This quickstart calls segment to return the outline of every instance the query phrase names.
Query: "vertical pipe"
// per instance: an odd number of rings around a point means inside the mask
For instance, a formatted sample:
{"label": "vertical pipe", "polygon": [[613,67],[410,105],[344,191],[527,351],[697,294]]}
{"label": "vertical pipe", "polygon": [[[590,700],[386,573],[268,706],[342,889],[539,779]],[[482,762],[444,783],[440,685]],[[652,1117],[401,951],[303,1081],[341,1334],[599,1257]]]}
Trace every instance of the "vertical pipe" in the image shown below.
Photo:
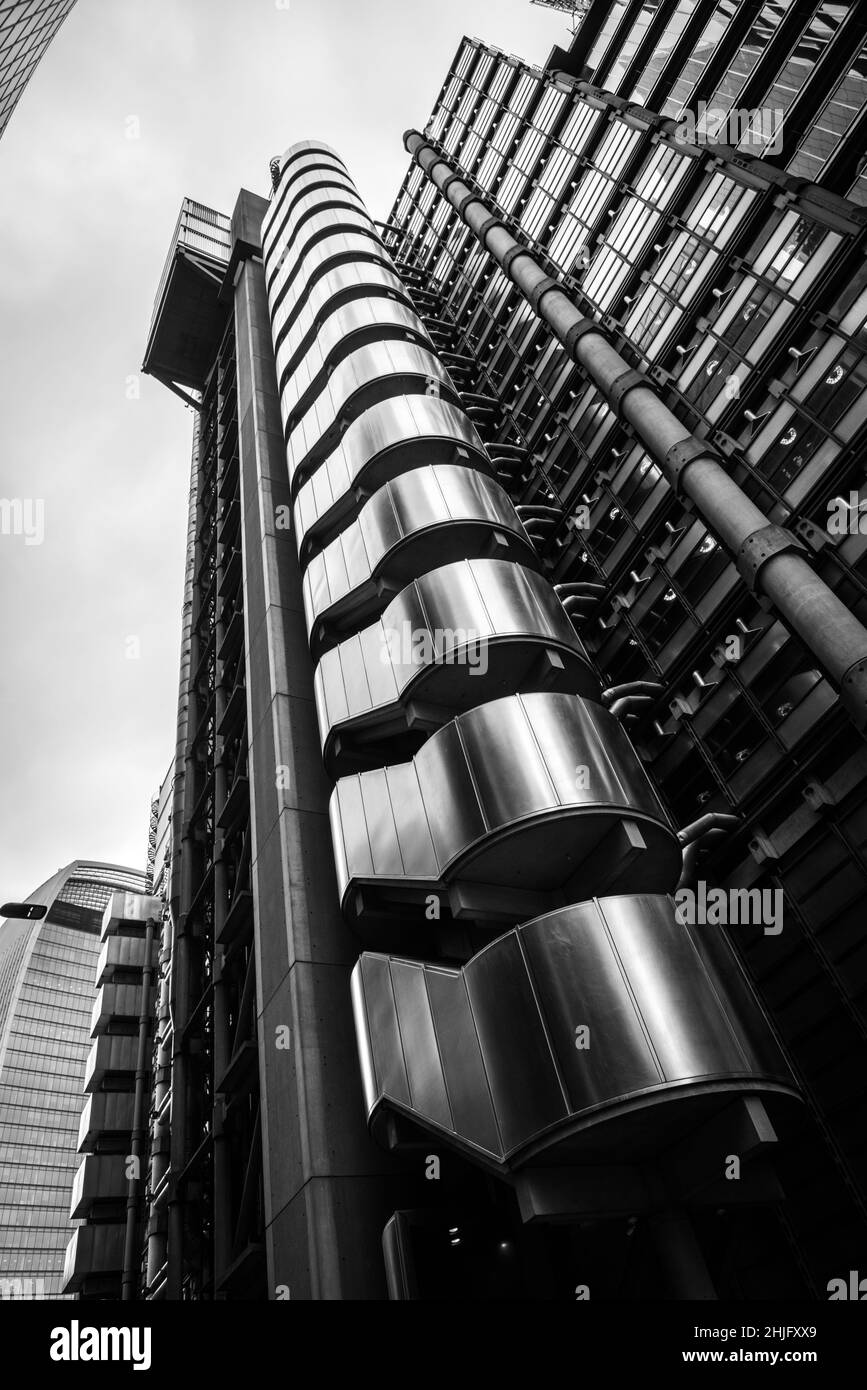
{"label": "vertical pipe", "polygon": [[[229,1063],[229,1015],[226,983],[223,976],[222,950],[217,944],[227,915],[228,887],[224,836],[216,827],[226,801],[228,788],[224,739],[219,730],[227,705],[225,664],[217,656],[215,686],[214,832],[213,930],[214,934],[212,974],[213,986],[212,1115],[213,1157],[213,1281],[215,1292],[230,1262],[231,1234],[231,1198],[228,1141],[225,1132],[224,1102],[216,1087]],[[218,514],[216,554],[216,618],[215,647],[218,654],[226,632],[225,607],[219,597],[225,570],[225,547],[220,535]],[[217,477],[217,509],[224,467],[218,448]]]}
{"label": "vertical pipe", "polygon": [[172,1019],[172,1102],[170,1181],[168,1206],[167,1278],[166,1295],[169,1300],[180,1300],[183,1277],[183,1204],[176,1185],[186,1163],[188,1139],[188,1078],[183,1036],[189,1005],[189,949],[186,922],[193,896],[193,833],[190,823],[195,801],[195,761],[192,746],[196,731],[195,693],[191,685],[200,657],[197,629],[199,598],[196,579],[202,560],[200,535],[203,516],[203,474],[199,454],[201,443],[201,415],[197,416],[191,481],[196,493],[191,499],[188,533],[188,563],[185,581],[184,624],[186,659],[182,648],[176,774],[180,765],[180,792],[176,788],[175,805],[181,813],[174,821],[174,831],[179,837],[179,853],[176,861],[173,854],[172,896],[177,898],[172,955],[171,1015]]}
{"label": "vertical pipe", "polygon": [[674,488],[692,499],[700,516],[730,551],[748,587],[769,599],[782,619],[819,661],[840,692],[842,703],[858,729],[867,729],[867,630],[800,553],[805,549],[795,536],[772,524],[726,471],[710,444],[692,435],[658,395],[647,377],[631,368],[608,340],[600,325],[582,315],[560,286],[420,133],[410,130],[403,140],[414,160],[525,297],[533,309],[600,390],[612,410],[631,425]]}
{"label": "vertical pipe", "polygon": [[137,1171],[142,1159],[144,1147],[144,1109],[147,1075],[147,1045],[150,1028],[151,1008],[152,959],[154,935],[154,918],[150,917],[147,923],[145,938],[145,959],[141,990],[131,1146],[132,1172],[128,1179],[128,1192],[126,1206],[126,1224],[122,1273],[122,1301],[132,1301],[136,1298],[137,1284],[136,1261],[136,1228],[138,1223],[140,1178]]}

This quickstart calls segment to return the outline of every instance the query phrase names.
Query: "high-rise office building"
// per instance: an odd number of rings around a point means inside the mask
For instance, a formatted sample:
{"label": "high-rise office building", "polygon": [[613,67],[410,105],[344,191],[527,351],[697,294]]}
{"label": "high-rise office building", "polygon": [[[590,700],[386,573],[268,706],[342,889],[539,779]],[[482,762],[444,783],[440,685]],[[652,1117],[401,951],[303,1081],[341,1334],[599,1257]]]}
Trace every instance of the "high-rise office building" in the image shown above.
{"label": "high-rise office building", "polygon": [[3,0],[0,4],[0,136],[45,51],[74,5],[75,0]]}
{"label": "high-rise office building", "polygon": [[78,1132],[78,1153],[82,1155],[73,1181],[69,1215],[76,1226],[67,1244],[63,1273],[63,1292],[89,1299],[128,1299],[141,1283],[143,1242],[147,1122],[151,1099],[153,1037],[159,992],[152,987],[159,968],[164,904],[161,898],[134,892],[116,892],[111,894],[101,919],[101,946],[92,982],[91,1043],[84,1076],[84,1096]]}
{"label": "high-rise office building", "polygon": [[168,1022],[171,931],[165,914],[172,839],[172,799],[174,768],[172,764],[151,803],[144,892],[112,892],[101,916],[98,957],[92,979],[91,1043],[84,1072],[78,1138],[79,1163],[72,1185],[69,1213],[74,1228],[67,1246],[63,1271],[63,1292],[87,1300],[116,1300],[137,1297],[146,1264],[146,1225],[152,1166],[159,1167],[161,1150],[157,1113],[165,1126],[166,1067],[163,1035]]}
{"label": "high-rise office building", "polygon": [[0,1283],[0,1298],[60,1297],[64,1253],[69,1237],[69,1191],[76,1168],[82,1084],[90,1041],[91,1016],[95,995],[95,968],[100,949],[99,928],[102,912],[114,889],[142,890],[145,877],[130,868],[78,860],[60,870],[26,900],[48,908],[41,920],[10,919],[0,924]]}
{"label": "high-rise office building", "polygon": [[172,811],[172,800],[174,776],[174,764],[172,764],[151,803],[149,824],[146,878],[146,892],[161,898],[168,892],[168,877],[171,853]]}
{"label": "high-rise office building", "polygon": [[[867,1174],[863,1128],[865,1058],[862,823],[864,814],[864,535],[865,234],[862,173],[865,123],[865,15],[851,4],[604,4],[592,5],[569,50],[555,49],[546,67],[532,67],[469,39],[461,43],[424,135],[407,135],[413,160],[389,221],[387,243],[408,281],[421,287],[472,387],[489,395],[492,435],[514,457],[503,478],[538,537],[544,565],[574,603],[578,629],[604,682],[632,685],[647,697],[631,728],[644,764],[676,824],[717,816],[700,875],[731,890],[750,887],[779,894],[785,916],[779,935],[745,924],[728,929],[774,1022],[806,1102],[805,1121],[778,1167],[788,1200],[774,1211],[781,1244],[733,1225],[728,1246],[734,1289],[783,1288],[786,1250],[806,1291],[823,1296],[828,1280],[859,1257],[867,1231]],[[787,554],[804,567],[786,574]]]}
{"label": "high-rise office building", "polygon": [[387,222],[374,225],[337,153],[307,140],[272,162],[271,201],[243,191],[230,218],[186,202],[157,297],[144,366],[195,407],[169,902],[155,1058],[167,1085],[152,1109],[144,1297],[470,1299],[824,1296],[827,1281],[857,1267],[865,1233],[863,949],[862,936],[866,629],[860,529],[865,216],[859,206],[860,36],[856,6],[638,3],[586,5],[572,45],[535,68],[475,41],[463,41],[425,131],[406,134],[412,164]]}

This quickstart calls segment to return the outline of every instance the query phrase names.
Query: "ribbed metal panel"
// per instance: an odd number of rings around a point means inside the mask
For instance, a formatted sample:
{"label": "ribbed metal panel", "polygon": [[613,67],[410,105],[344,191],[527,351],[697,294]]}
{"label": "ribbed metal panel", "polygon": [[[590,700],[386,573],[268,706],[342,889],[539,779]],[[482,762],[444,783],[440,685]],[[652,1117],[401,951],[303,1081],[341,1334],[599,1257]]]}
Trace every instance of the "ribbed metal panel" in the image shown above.
{"label": "ribbed metal panel", "polygon": [[[795,1098],[788,1069],[731,953],[677,921],[670,898],[683,868],[680,845],[621,721],[622,702],[606,709],[589,660],[574,635],[584,601],[577,585],[558,596],[542,573],[536,542],[546,534],[544,506],[519,516],[476,438],[486,401],[464,399],[434,347],[417,343],[424,317],[362,287],[385,259],[346,178],[327,153],[305,144],[286,153],[263,240],[274,341],[282,364],[282,415],[311,649],[318,662],[314,685],[326,766],[339,777],[330,806],[342,912],[364,934],[430,940],[430,916],[514,926],[459,969],[392,956],[363,954],[353,982],[358,1047],[371,1117],[379,1125],[389,1107],[497,1168],[531,1164],[543,1152],[563,1161],[613,1155],[624,1143],[656,1156],[670,1139],[742,1095]],[[592,1057],[576,1049],[579,1024],[596,1038]],[[432,441],[457,457],[444,463],[426,453]],[[415,742],[411,759],[394,755]]]}

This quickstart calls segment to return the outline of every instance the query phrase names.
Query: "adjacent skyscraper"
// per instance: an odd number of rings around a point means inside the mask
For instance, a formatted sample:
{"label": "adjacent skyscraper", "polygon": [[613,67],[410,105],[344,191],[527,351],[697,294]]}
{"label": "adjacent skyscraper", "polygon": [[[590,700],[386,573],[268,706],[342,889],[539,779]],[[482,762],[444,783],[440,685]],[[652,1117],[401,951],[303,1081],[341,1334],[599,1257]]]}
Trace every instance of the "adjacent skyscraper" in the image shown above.
{"label": "adjacent skyscraper", "polygon": [[0,925],[0,1297],[53,1298],[61,1293],[64,1252],[70,1235],[69,1200],[72,1178],[79,1164],[77,1151],[84,1071],[90,1043],[91,1016],[95,998],[95,970],[100,948],[99,927],[103,911],[114,889],[142,890],[145,876],[129,868],[77,860],[60,871],[33,893],[27,902],[47,906],[47,914],[39,921],[7,920]]}
{"label": "adjacent skyscraper", "polygon": [[75,0],[4,0],[0,7],[0,137],[25,88],[49,44],[74,5]]}
{"label": "adjacent skyscraper", "polygon": [[102,915],[99,938],[101,945],[92,982],[91,1044],[84,1075],[78,1151],[82,1156],[74,1178],[69,1211],[75,1227],[67,1247],[63,1275],[63,1291],[87,1299],[129,1299],[137,1297],[148,1261],[147,1196],[153,1189],[153,1175],[163,1160],[155,1125],[158,1111],[163,1129],[168,1129],[166,1035],[169,1021],[170,923],[165,921],[172,836],[172,766],[151,804],[145,892],[112,892]]}
{"label": "adjacent skyscraper", "polygon": [[78,1147],[81,1158],[72,1188],[70,1215],[78,1223],[66,1248],[63,1291],[87,1298],[130,1298],[141,1283],[147,1119],[151,1095],[153,1038],[158,994],[153,987],[162,935],[163,902],[160,898],[138,893],[112,893],[101,920],[100,950],[93,981],[94,990],[90,1035],[93,1040],[87,1060]]}

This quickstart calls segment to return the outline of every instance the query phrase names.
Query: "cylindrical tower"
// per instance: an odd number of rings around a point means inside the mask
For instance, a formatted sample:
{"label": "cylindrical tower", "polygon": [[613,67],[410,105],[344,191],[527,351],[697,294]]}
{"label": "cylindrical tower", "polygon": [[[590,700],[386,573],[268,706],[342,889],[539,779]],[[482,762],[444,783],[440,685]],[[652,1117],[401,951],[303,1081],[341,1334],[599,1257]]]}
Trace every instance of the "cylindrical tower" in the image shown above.
{"label": "cylindrical tower", "polygon": [[425,1132],[514,1186],[525,1220],[578,1216],[582,1173],[629,1157],[659,1179],[647,1209],[668,1211],[733,1149],[746,1107],[754,1122],[797,1101],[794,1083],[763,1013],[728,945],[714,929],[681,924],[672,897],[682,870],[681,846],[623,725],[630,703],[605,696],[574,627],[576,596],[554,591],[534,545],[538,518],[516,511],[482,437],[487,402],[460,389],[436,343],[436,325],[421,317],[340,159],[329,147],[310,141],[290,147],[275,169],[275,195],[263,226],[264,261],[293,505],[324,760],[332,779],[331,824],[343,914],[367,946],[352,977],[356,1032],[371,1125],[392,1148],[414,1144]]}

